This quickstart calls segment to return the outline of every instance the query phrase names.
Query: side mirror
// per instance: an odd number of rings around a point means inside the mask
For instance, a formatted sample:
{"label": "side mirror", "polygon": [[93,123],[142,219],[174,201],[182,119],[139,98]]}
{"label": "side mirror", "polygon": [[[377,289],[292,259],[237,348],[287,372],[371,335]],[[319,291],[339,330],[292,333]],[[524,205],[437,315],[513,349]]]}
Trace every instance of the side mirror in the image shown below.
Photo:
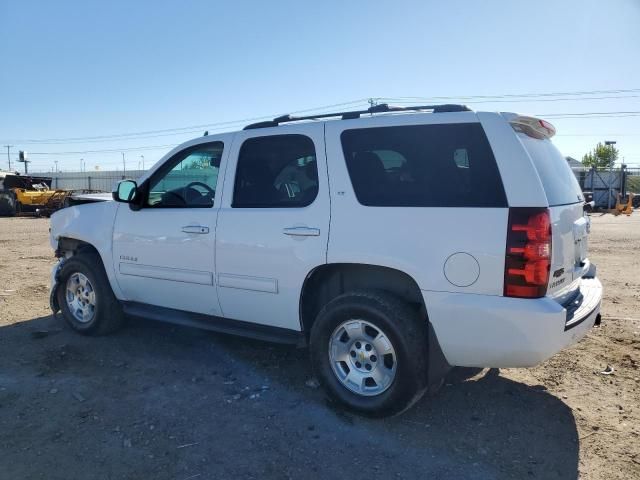
{"label": "side mirror", "polygon": [[133,202],[136,198],[137,194],[137,183],[132,180],[121,180],[117,185],[116,189],[112,193],[114,200],[120,202],[129,203]]}

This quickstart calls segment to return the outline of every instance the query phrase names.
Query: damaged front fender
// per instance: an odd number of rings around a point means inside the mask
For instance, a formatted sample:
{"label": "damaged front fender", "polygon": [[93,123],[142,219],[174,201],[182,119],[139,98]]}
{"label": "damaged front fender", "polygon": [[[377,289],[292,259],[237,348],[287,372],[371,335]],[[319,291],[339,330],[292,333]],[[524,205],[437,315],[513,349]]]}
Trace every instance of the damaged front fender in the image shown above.
{"label": "damaged front fender", "polygon": [[59,287],[59,273],[62,266],[65,260],[66,259],[62,258],[53,266],[51,273],[50,287],[49,302],[51,310],[54,315],[60,311],[60,306],[58,302],[57,294],[57,290]]}

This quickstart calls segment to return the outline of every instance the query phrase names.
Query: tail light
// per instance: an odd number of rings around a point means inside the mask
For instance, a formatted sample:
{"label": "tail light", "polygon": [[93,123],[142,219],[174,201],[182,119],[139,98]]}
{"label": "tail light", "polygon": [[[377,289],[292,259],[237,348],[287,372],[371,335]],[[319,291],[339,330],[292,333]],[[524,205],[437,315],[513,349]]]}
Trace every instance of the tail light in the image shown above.
{"label": "tail light", "polygon": [[509,297],[532,298],[543,297],[546,293],[549,278],[551,255],[551,226],[549,210],[545,208],[510,208],[509,215],[506,249],[504,284],[504,295]]}

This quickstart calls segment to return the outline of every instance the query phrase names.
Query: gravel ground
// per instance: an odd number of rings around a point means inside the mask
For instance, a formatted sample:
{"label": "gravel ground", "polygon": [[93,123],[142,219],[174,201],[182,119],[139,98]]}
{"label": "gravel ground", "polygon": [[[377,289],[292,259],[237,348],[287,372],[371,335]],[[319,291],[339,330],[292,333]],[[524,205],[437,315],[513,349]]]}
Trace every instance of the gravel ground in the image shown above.
{"label": "gravel ground", "polygon": [[[0,479],[123,479],[306,478],[429,478],[500,479],[504,478],[621,479],[640,478],[640,301],[640,214],[630,217],[592,216],[591,255],[606,289],[602,324],[578,344],[533,369],[454,370],[436,396],[426,398],[404,415],[384,420],[363,419],[330,406],[311,380],[306,351],[134,319],[124,331],[110,337],[88,338],[77,335],[49,315],[47,300],[49,271],[54,259],[47,241],[48,220],[25,218],[0,218]],[[609,364],[615,369],[612,375],[601,374]]]}

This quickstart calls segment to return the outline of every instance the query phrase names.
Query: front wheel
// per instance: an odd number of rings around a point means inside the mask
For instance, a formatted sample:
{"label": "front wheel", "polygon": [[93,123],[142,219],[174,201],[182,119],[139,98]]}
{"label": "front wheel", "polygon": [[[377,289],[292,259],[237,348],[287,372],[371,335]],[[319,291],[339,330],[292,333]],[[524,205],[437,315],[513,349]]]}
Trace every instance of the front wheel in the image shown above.
{"label": "front wheel", "polygon": [[59,273],[59,284],[57,290],[57,299],[64,318],[70,327],[82,334],[89,335],[102,335],[110,333],[120,328],[124,320],[124,315],[120,304],[113,294],[100,257],[92,253],[80,253],[66,260]]}
{"label": "front wheel", "polygon": [[421,319],[411,306],[391,294],[378,291],[347,292],[331,301],[319,314],[311,330],[310,349],[312,364],[319,380],[333,399],[342,404],[365,415],[384,416],[397,414],[407,409],[421,397],[427,387],[427,319]]}

